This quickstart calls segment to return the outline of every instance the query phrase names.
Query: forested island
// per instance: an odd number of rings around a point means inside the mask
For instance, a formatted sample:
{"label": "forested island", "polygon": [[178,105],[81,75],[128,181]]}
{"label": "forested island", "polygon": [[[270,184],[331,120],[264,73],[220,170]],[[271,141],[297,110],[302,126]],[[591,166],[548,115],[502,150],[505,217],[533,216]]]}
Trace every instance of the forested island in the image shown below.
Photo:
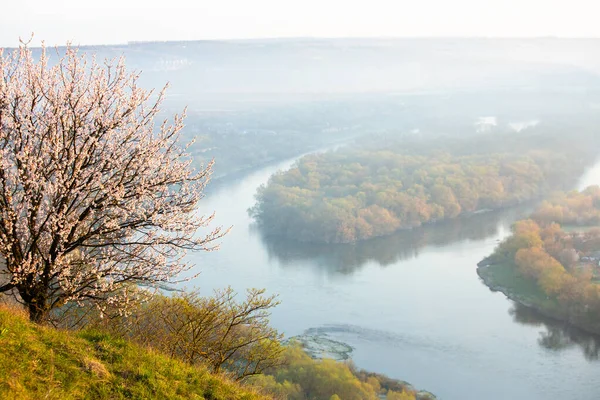
{"label": "forested island", "polygon": [[559,134],[550,135],[541,143],[535,135],[517,135],[509,133],[497,136],[471,136],[464,139],[439,138],[433,141],[406,137],[402,143],[391,142],[385,138],[371,138],[362,143],[335,151],[302,157],[290,170],[273,175],[267,185],[259,188],[256,204],[250,211],[267,235],[279,236],[305,242],[346,243],[387,235],[399,230],[469,214],[511,206],[531,200],[552,190],[567,187],[593,159],[585,144],[590,142],[590,136],[581,135],[584,139],[577,148]]}
{"label": "forested island", "polygon": [[492,255],[479,264],[478,273],[485,283],[494,290],[503,292],[510,298],[522,304],[533,308],[548,316],[568,322],[589,332],[600,334],[600,235],[600,187],[592,186],[581,192],[557,193],[544,203],[532,214],[530,219],[518,221],[513,225],[513,234],[501,243]]}

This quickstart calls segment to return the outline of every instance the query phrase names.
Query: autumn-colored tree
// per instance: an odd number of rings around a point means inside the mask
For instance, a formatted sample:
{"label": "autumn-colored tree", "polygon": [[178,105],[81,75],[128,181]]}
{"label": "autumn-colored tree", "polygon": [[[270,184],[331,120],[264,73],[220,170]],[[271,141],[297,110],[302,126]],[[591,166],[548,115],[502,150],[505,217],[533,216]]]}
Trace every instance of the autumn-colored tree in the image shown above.
{"label": "autumn-colored tree", "polygon": [[561,276],[566,273],[564,268],[557,260],[552,257],[542,248],[535,247],[522,249],[518,251],[515,257],[515,262],[519,269],[522,275],[539,280],[541,285],[549,292],[555,292],[560,280]]}
{"label": "autumn-colored tree", "polygon": [[[523,279],[534,282],[545,296],[537,306],[588,330],[597,331],[600,327],[597,316],[600,311],[600,286],[597,282],[598,265],[594,254],[600,247],[600,230],[596,228],[580,230],[563,230],[554,220],[571,224],[596,225],[600,214],[600,187],[592,186],[581,192],[555,193],[532,214],[532,219],[519,221],[513,225],[513,234],[502,243],[487,261],[494,262],[512,263]],[[554,300],[545,304],[546,299]]]}
{"label": "autumn-colored tree", "polygon": [[413,400],[415,399],[415,395],[411,393],[405,391],[401,392],[389,391],[387,394],[386,399],[389,400]]}
{"label": "autumn-colored tree", "polygon": [[306,156],[297,161],[290,170],[273,175],[267,184],[258,190],[256,205],[249,210],[266,234],[311,242],[353,242],[390,234],[402,228],[412,228],[427,223],[454,218],[474,212],[511,206],[536,197],[557,184],[553,178],[571,170],[574,166],[566,166],[561,162],[565,157],[558,151],[537,150],[516,154],[505,153],[475,154],[433,154],[429,151],[406,152],[405,148],[379,149],[377,144],[374,148],[346,147],[337,151]]}
{"label": "autumn-colored tree", "polygon": [[567,193],[559,192],[554,194],[550,200],[543,202],[541,206],[534,212],[532,216],[536,221],[543,222],[555,222],[563,224],[584,225],[594,225],[600,223],[600,187],[596,186],[591,186],[580,192],[574,191]]}
{"label": "autumn-colored tree", "polygon": [[543,244],[540,234],[541,230],[535,221],[531,220],[523,220],[515,223],[512,228],[513,234],[506,239],[499,245],[494,254],[494,258],[512,261],[517,253],[522,249],[541,248]]}
{"label": "autumn-colored tree", "polygon": [[123,289],[124,284],[141,284],[149,286],[170,282],[191,266],[181,261],[186,250],[211,250],[216,248],[214,241],[225,233],[219,227],[200,237],[197,230],[208,225],[214,216],[198,216],[195,211],[211,172],[211,164],[194,172],[185,147],[179,144],[184,115],[176,115],[172,123],[165,121],[155,127],[155,119],[163,98],[164,89],[151,102],[152,92],[138,87],[138,75],[127,72],[122,59],[101,65],[79,54],[77,49],[68,47],[50,63],[49,51],[42,47],[38,60],[26,46],[22,45],[14,51],[0,51],[0,253],[6,264],[0,271],[0,292],[12,292],[27,308],[32,321],[43,322],[50,311],[71,302],[86,302],[126,304],[129,291]]}

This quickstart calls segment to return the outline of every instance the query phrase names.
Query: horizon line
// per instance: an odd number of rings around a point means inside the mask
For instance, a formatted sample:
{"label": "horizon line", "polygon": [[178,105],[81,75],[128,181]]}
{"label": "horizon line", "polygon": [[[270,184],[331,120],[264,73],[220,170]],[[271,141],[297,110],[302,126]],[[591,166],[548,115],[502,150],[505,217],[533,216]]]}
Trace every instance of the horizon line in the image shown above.
{"label": "horizon line", "polygon": [[[269,41],[328,40],[336,41],[353,40],[458,40],[600,40],[600,37],[588,36],[564,36],[550,35],[528,36],[486,36],[482,35],[476,36],[434,36],[417,35],[413,36],[279,36],[271,36],[247,38],[222,38],[200,39],[169,39],[129,40],[121,42],[103,43],[95,43],[75,44],[75,41],[67,41],[66,43],[58,45],[46,45],[46,47],[65,47],[69,44],[79,47],[127,46],[139,44],[174,43],[189,43],[208,42],[219,43]],[[12,49],[17,48],[17,46],[0,46],[0,49]],[[42,44],[28,47],[32,48],[41,48]]]}

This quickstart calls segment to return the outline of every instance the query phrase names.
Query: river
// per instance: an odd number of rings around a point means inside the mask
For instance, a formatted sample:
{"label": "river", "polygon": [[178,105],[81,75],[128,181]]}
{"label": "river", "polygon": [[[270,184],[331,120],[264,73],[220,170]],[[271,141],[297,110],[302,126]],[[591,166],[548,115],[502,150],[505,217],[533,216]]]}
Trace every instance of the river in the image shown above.
{"label": "river", "polygon": [[[263,237],[247,214],[247,209],[253,205],[256,188],[267,181],[271,174],[290,165],[292,160],[260,169],[241,179],[217,182],[202,202],[201,213],[217,212],[217,223],[234,228],[223,240],[220,252],[194,253],[188,257],[203,272],[186,286],[198,287],[204,295],[228,285],[242,293],[249,287],[267,288],[269,293],[278,293],[282,303],[273,313],[272,324],[288,337],[301,334],[309,330],[353,346],[352,358],[359,367],[410,382],[418,388],[431,391],[443,399],[481,399],[494,400],[517,399],[539,400],[558,399],[594,400],[600,397],[599,360],[600,342],[594,337],[542,317],[489,290],[476,275],[476,264],[492,252],[497,243],[509,234],[510,224],[530,211],[527,207],[478,215],[352,245],[305,245]],[[600,183],[600,163],[582,178],[581,184]]]}

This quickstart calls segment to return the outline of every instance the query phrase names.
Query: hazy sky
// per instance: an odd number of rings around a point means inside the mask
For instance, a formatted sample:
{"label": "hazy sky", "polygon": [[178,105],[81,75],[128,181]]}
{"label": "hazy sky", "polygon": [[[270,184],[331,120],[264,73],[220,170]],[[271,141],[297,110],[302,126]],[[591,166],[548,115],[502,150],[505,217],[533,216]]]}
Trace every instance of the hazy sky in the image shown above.
{"label": "hazy sky", "polygon": [[68,40],[78,44],[122,43],[134,40],[178,40],[313,36],[333,37],[388,36],[499,36],[506,37],[539,36],[600,37],[600,24],[598,20],[599,0],[308,0],[169,0],[164,1],[142,0],[3,0],[0,15],[0,46],[12,46],[18,43],[18,36],[27,37],[34,31],[37,41],[44,39],[49,45],[63,44]]}

